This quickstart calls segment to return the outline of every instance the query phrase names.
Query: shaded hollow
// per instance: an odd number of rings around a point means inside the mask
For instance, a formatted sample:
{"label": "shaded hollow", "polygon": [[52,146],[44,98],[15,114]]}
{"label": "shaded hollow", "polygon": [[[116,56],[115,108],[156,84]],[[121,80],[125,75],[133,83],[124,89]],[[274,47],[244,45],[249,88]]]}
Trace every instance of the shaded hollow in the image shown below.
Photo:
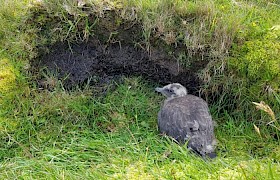
{"label": "shaded hollow", "polygon": [[[109,77],[119,77],[120,75],[128,77],[133,76],[141,76],[145,79],[161,84],[167,84],[173,82],[178,82],[187,87],[189,91],[194,93],[198,89],[199,81],[194,71],[188,70],[181,67],[175,59],[171,57],[161,50],[154,48],[153,47],[149,54],[147,51],[129,44],[124,44],[116,43],[108,45],[101,44],[98,40],[92,40],[85,43],[68,45],[67,43],[58,43],[50,47],[48,53],[43,53],[34,61],[37,68],[37,70],[44,69],[58,76],[58,78],[63,80],[63,84],[67,89],[84,83],[91,79],[97,78],[100,81],[107,79]],[[195,72],[196,71],[204,66],[200,67],[195,66]]]}

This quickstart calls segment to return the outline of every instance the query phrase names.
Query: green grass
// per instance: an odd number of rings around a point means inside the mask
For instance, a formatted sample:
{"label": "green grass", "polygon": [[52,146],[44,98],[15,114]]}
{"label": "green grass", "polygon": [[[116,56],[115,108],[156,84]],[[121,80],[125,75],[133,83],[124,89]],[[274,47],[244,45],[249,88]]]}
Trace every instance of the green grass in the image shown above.
{"label": "green grass", "polygon": [[[96,96],[96,88],[88,86],[83,89],[78,88],[66,92],[55,77],[50,76],[52,83],[52,91],[38,89],[29,72],[29,60],[37,55],[37,49],[60,40],[79,41],[94,36],[94,25],[90,22],[78,27],[79,22],[86,22],[87,17],[82,14],[73,19],[60,7],[62,1],[49,1],[49,5],[42,15],[33,21],[25,24],[34,12],[30,14],[27,5],[28,1],[10,1],[0,0],[0,40],[0,70],[5,69],[7,73],[0,71],[0,95],[0,179],[269,179],[280,179],[280,151],[279,140],[275,139],[276,130],[265,125],[271,120],[268,116],[253,110],[254,106],[251,102],[253,95],[243,99],[247,106],[233,106],[234,100],[223,94],[224,100],[210,104],[211,114],[218,125],[215,129],[218,142],[217,152],[219,157],[211,161],[205,161],[189,152],[185,146],[180,146],[168,138],[159,134],[157,127],[157,114],[164,98],[153,91],[156,85],[150,83],[139,77],[127,79],[114,90],[109,91],[105,96]],[[225,48],[230,48],[229,43],[233,41],[240,43],[260,39],[267,29],[276,24],[278,19],[277,1],[240,1],[236,4],[226,0],[206,1],[179,1],[174,5],[167,1],[132,1],[124,6],[122,17],[132,21],[135,17],[130,7],[136,7],[137,15],[137,22],[143,22],[143,35],[147,44],[151,37],[158,34],[166,43],[175,44],[180,42],[180,31],[187,27],[196,36],[188,42],[189,47],[194,49],[199,45],[213,45],[212,50],[222,56],[227,49],[221,49],[221,44],[226,43]],[[103,12],[102,6],[119,9],[118,4],[107,4],[102,1],[95,1],[94,12]],[[183,17],[189,18],[195,16],[194,24],[178,24],[177,20]],[[208,70],[218,73],[221,61],[212,61],[218,62],[214,68]],[[276,105],[271,107],[275,112],[277,121],[279,119],[279,112]],[[273,98],[275,104],[279,103],[279,95],[275,94]],[[215,76],[214,81],[227,82],[219,76]],[[260,128],[261,137],[254,129],[254,124]],[[44,29],[39,29],[38,23],[47,24]],[[199,31],[195,30],[201,23],[205,24]],[[172,31],[178,37],[174,42]],[[179,8],[188,7],[189,11]],[[203,78],[207,79],[207,70]],[[215,42],[217,36],[222,37]],[[52,23],[53,18],[58,22]],[[207,6],[200,6],[205,2]],[[239,86],[241,91],[245,87]],[[226,11],[228,16],[223,16]],[[207,15],[208,19],[202,20]],[[117,19],[114,23],[122,20]]]}
{"label": "green grass", "polygon": [[52,92],[35,90],[27,97],[17,95],[11,99],[14,103],[1,110],[1,117],[8,118],[5,125],[1,124],[0,179],[15,179],[19,178],[26,179],[64,179],[88,179],[92,178],[105,179],[171,179],[175,178],[214,179],[228,179],[229,177],[245,179],[258,178],[271,179],[280,177],[279,166],[279,152],[278,143],[272,140],[260,139],[254,129],[251,123],[246,122],[240,123],[225,113],[224,119],[217,119],[215,113],[215,107],[210,108],[219,125],[215,130],[219,141],[218,150],[218,158],[212,161],[205,161],[189,152],[184,146],[180,146],[158,133],[156,124],[158,111],[163,98],[154,92],[154,86],[138,78],[126,79],[124,84],[119,85],[117,89],[103,98],[93,98],[91,89],[66,92],[58,87]]}

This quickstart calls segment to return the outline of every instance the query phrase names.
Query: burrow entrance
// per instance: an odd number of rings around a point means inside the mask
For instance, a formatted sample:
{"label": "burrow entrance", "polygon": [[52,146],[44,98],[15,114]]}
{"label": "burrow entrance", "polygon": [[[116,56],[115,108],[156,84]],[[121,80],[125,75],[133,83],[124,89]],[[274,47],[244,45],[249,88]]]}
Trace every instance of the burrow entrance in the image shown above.
{"label": "burrow entrance", "polygon": [[[178,82],[184,85],[191,94],[197,92],[200,83],[198,78],[195,73],[200,69],[205,67],[206,63],[200,63],[196,65],[193,65],[194,69],[184,69],[175,58],[171,57],[161,49],[151,48],[150,53],[143,49],[133,45],[116,43],[108,45],[101,44],[98,40],[93,39],[85,43],[68,45],[68,43],[58,43],[50,47],[48,53],[41,54],[34,62],[36,63],[32,67],[36,67],[37,71],[43,69],[56,75],[60,79],[62,80],[64,87],[69,88],[83,84],[89,81],[93,84],[107,83],[109,79],[113,79],[122,76],[128,77],[135,76],[141,76],[145,79],[163,85],[174,82]],[[41,81],[44,77],[41,76]]]}

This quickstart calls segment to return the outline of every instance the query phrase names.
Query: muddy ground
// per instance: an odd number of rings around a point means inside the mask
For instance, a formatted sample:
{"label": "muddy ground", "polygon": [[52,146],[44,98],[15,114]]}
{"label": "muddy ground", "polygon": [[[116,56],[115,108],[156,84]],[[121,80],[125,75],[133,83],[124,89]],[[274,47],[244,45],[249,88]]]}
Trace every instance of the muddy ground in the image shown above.
{"label": "muddy ground", "polygon": [[[35,58],[33,67],[36,67],[38,73],[42,71],[49,73],[54,74],[63,82],[64,87],[68,89],[77,86],[90,82],[91,85],[105,84],[120,77],[142,76],[144,79],[163,85],[174,82],[178,82],[186,86],[190,93],[195,93],[198,89],[200,82],[195,74],[198,69],[202,69],[205,64],[200,67],[196,65],[193,69],[194,71],[185,69],[181,67],[176,60],[168,55],[160,49],[153,48],[152,47],[149,54],[145,49],[142,49],[133,45],[116,43],[108,45],[100,44],[98,40],[91,40],[86,43],[70,45],[66,43],[59,43],[54,45],[49,48],[48,53],[42,53],[36,60]],[[44,80],[45,76],[38,76],[39,86],[43,86],[41,82]]]}

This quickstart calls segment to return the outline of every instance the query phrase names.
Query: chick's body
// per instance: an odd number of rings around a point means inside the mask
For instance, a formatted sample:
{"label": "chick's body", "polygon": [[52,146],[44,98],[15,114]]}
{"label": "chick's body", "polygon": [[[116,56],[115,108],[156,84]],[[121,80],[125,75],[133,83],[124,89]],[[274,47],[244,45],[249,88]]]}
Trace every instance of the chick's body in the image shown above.
{"label": "chick's body", "polygon": [[[158,114],[158,123],[159,131],[162,133],[172,137],[180,143],[187,143],[188,148],[192,149],[194,151],[203,156],[213,156],[214,151],[216,142],[214,134],[214,127],[207,103],[201,98],[196,96],[184,94],[182,95],[176,96],[176,88],[171,88],[175,86],[172,86],[169,85],[162,88],[159,88],[156,90],[168,97],[164,102]],[[179,89],[181,93],[182,89],[178,85],[176,82],[176,85]]]}

